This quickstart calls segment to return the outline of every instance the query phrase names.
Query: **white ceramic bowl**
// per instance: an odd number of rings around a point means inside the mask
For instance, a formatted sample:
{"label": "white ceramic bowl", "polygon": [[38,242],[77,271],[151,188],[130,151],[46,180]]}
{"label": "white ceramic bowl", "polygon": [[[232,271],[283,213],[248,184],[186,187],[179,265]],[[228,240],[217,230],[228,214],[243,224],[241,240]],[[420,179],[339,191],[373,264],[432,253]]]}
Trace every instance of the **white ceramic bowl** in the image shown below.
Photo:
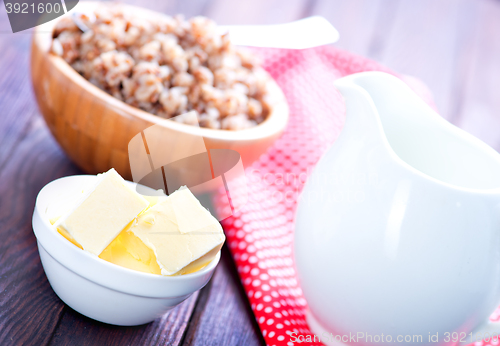
{"label": "white ceramic bowl", "polygon": [[208,266],[195,273],[180,276],[168,277],[140,272],[114,265],[76,247],[58,233],[49,222],[49,218],[54,216],[54,208],[63,208],[82,191],[82,187],[92,182],[97,176],[81,175],[61,178],[46,185],[38,194],[33,217],[33,228],[37,241],[41,262],[50,284],[57,295],[69,306],[87,317],[110,324],[127,326],[144,324],[154,320],[186,299],[196,291],[205,286],[210,279],[220,258],[220,252]]}

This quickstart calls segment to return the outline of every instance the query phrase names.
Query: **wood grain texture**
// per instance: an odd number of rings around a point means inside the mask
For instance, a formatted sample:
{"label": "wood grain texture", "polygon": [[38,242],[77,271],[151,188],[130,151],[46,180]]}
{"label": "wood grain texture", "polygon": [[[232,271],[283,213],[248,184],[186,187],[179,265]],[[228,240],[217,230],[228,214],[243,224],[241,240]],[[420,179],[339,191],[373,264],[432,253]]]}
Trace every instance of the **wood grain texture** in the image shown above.
{"label": "wood grain texture", "polygon": [[243,345],[248,346],[265,344],[247,299],[227,246],[223,246],[221,262],[217,268],[213,278],[206,287],[201,290],[199,299],[185,335],[184,344],[189,345],[196,345],[217,346],[221,345],[230,346],[236,346]]}
{"label": "wood grain texture", "polygon": [[47,344],[64,308],[64,304],[60,301],[50,287],[42,269],[31,225],[31,220],[36,194],[47,182],[62,176],[74,174],[79,172],[67,159],[51,138],[42,120],[37,116],[29,124],[26,139],[20,142],[12,152],[0,175],[0,239],[0,317],[0,345],[43,345]]}
{"label": "wood grain texture", "polygon": [[304,13],[310,7],[312,0],[240,0],[236,1],[232,0],[214,0],[206,14],[215,20],[218,24],[231,25],[237,24],[242,25],[249,24],[273,24],[289,22],[303,17],[306,13]]}
{"label": "wood grain texture", "polygon": [[473,3],[468,0],[467,5],[461,8],[461,22],[467,23],[460,38],[464,43],[463,48],[458,53],[460,59],[455,71],[462,77],[457,81],[456,114],[456,121],[457,125],[486,142],[497,150],[500,150],[500,99],[499,95],[500,81],[500,2],[491,0],[480,0]]}
{"label": "wood grain texture", "polygon": [[500,126],[499,99],[494,90],[498,90],[499,84],[498,62],[500,58],[498,33],[500,23],[498,19],[500,3],[494,0],[450,0],[436,1],[428,0],[408,2],[400,0],[378,1],[355,0],[351,1],[337,0],[319,0],[311,13],[325,16],[340,31],[340,39],[336,46],[361,54],[378,61],[397,72],[411,75],[420,79],[429,87],[434,97],[439,113],[445,118],[485,141],[496,149],[500,149],[500,133],[492,129]]}
{"label": "wood grain texture", "polygon": [[369,56],[371,46],[378,34],[376,30],[379,26],[378,21],[380,11],[387,11],[382,9],[382,3],[385,0],[375,0],[371,1],[361,0],[352,0],[348,1],[340,0],[318,0],[312,9],[311,14],[323,16],[330,21],[335,28],[339,31],[340,35],[339,41],[334,45],[340,48],[347,50],[360,55]]}
{"label": "wood grain texture", "polygon": [[26,102],[26,99],[32,100],[32,93],[31,86],[29,82],[29,69],[28,65],[29,53],[29,35],[22,35],[19,37],[15,37],[5,34],[0,34],[0,50],[2,54],[0,62],[0,67],[2,75],[0,79],[0,106],[2,104],[0,132],[0,141],[1,145],[0,156],[0,171],[17,144],[26,136],[27,131],[30,120],[37,114],[37,108],[34,102]]}
{"label": "wood grain texture", "polygon": [[324,14],[340,32],[339,46],[378,61],[397,72],[414,76],[422,80],[432,91],[440,114],[447,119],[453,119],[456,67],[458,54],[464,47],[460,35],[464,29],[470,29],[471,25],[466,18],[460,18],[459,14],[465,6],[465,1],[437,1],[427,0],[412,2],[398,0],[382,1],[337,1],[321,0],[314,10],[315,14]]}
{"label": "wood grain texture", "polygon": [[183,337],[186,327],[191,317],[193,309],[198,297],[198,293],[195,294],[166,314],[162,317],[148,324],[131,327],[127,327],[115,326],[95,321],[82,315],[68,307],[65,308],[65,312],[60,321],[49,344],[52,345],[104,346],[147,345],[178,345]]}
{"label": "wood grain texture", "polygon": [[[170,1],[160,0],[141,1],[135,0],[123,0],[119,2],[121,3],[140,6],[146,8],[166,14],[170,15],[183,14],[187,18],[199,15],[205,15],[207,10],[212,6],[214,0],[179,0],[175,1],[169,0]],[[105,0],[97,0],[100,1],[107,1]]]}
{"label": "wood grain texture", "polygon": [[31,221],[35,198],[39,189],[48,182],[58,177],[79,172],[65,157],[50,136],[42,120],[37,115],[37,106],[33,99],[29,77],[29,45],[31,37],[29,31],[17,35],[7,34],[10,29],[5,12],[0,11],[1,22],[0,29],[0,69],[2,73],[0,80],[0,225],[0,312],[0,345],[11,345],[26,344],[43,345],[47,343],[64,307],[50,287],[41,266],[34,236],[32,232]]}
{"label": "wood grain texture", "polygon": [[[29,58],[31,30],[24,31],[18,35],[13,35],[8,20],[6,11],[0,10],[0,50],[1,54],[0,59],[0,105],[2,106],[0,112],[0,142],[2,145],[0,151],[0,169],[7,156],[11,153],[19,139],[25,135],[29,124],[29,120],[37,113],[37,108],[35,103],[31,101],[32,92],[29,80]],[[27,98],[31,102],[26,102]],[[5,7],[2,3],[0,6]]]}
{"label": "wood grain texture", "polygon": [[437,107],[441,115],[447,119],[453,119],[452,109],[455,96],[453,86],[456,82],[455,78],[456,74],[457,59],[461,51],[465,49],[464,43],[460,35],[462,30],[472,30],[472,23],[464,18],[460,19],[460,10],[464,8],[465,1],[447,0],[439,1],[425,0],[412,3],[401,1],[398,5],[392,30],[386,34],[386,45],[378,58],[384,64],[399,72],[417,77],[429,86],[434,96]]}

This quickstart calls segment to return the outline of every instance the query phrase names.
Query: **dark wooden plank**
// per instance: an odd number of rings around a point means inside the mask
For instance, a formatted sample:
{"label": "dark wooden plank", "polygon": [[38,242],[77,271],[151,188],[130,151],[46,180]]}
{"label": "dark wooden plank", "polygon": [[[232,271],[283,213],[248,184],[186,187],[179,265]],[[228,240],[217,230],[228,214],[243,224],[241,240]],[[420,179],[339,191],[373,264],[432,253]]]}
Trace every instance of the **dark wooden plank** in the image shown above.
{"label": "dark wooden plank", "polygon": [[41,265],[31,225],[31,220],[36,195],[44,185],[55,178],[79,172],[66,158],[50,137],[42,120],[38,116],[31,121],[25,140],[17,145],[0,175],[0,248],[0,345],[32,344],[37,345],[47,344],[65,306],[57,297],[49,286]]}
{"label": "dark wooden plank", "polygon": [[[8,18],[7,12],[3,10],[1,11],[0,12],[0,35],[8,35],[12,33],[12,31]],[[1,5],[4,9],[5,8],[3,2],[3,0]],[[0,36],[0,38],[4,37],[8,37],[6,36]]]}
{"label": "dark wooden plank", "polygon": [[346,2],[340,1],[321,0],[314,9],[313,13],[323,15],[335,25],[341,34],[337,46],[379,61],[398,72],[415,76],[428,85],[433,94],[440,112],[446,119],[451,119],[454,106],[454,89],[457,52],[462,46],[460,39],[460,27],[471,27],[464,18],[459,20],[459,12],[464,6],[464,1],[437,1],[428,0],[413,2],[396,0],[377,2],[379,1],[359,0]]}
{"label": "dark wooden plank", "polygon": [[31,221],[35,198],[40,188],[48,182],[58,177],[79,172],[66,158],[51,138],[41,118],[37,116],[37,108],[32,94],[29,73],[29,50],[31,38],[31,29],[12,35],[5,11],[0,11],[1,22],[0,29],[0,67],[2,71],[0,82],[0,103],[2,111],[0,117],[0,234],[2,240],[0,244],[0,344],[5,345],[28,344],[42,345],[47,344],[63,310],[64,306],[50,288],[40,264],[35,238],[32,232]]}
{"label": "dark wooden plank", "polygon": [[176,13],[183,14],[187,18],[199,15],[206,15],[206,14],[213,2],[213,0],[192,0],[188,1],[177,1],[170,14],[178,14]]}
{"label": "dark wooden plank", "polygon": [[382,6],[380,0],[352,0],[348,1],[340,0],[318,0],[310,13],[316,15],[320,15],[329,20],[332,24],[340,33],[340,39],[334,46],[362,55],[368,56],[371,45],[374,41],[374,37],[377,33],[376,28],[380,28],[379,21],[379,12]]}
{"label": "dark wooden plank", "polygon": [[463,7],[461,12],[463,25],[465,25],[461,39],[464,43],[463,49],[458,52],[460,59],[455,71],[462,78],[457,83],[457,99],[456,122],[460,127],[481,139],[496,149],[500,151],[500,98],[498,92],[500,88],[500,41],[499,37],[500,29],[500,2],[492,0],[480,0],[478,1],[467,1],[467,7]]}
{"label": "dark wooden plank", "polygon": [[[64,306],[51,290],[41,267],[34,237],[32,233],[31,220],[36,193],[47,182],[58,176],[70,174],[76,170],[64,157],[51,140],[40,118],[36,117],[36,106],[32,97],[28,63],[31,34],[30,30],[15,35],[11,33],[5,11],[0,11],[0,49],[2,53],[0,60],[0,67],[2,74],[0,81],[0,104],[2,109],[0,123],[0,235],[2,239],[0,243],[0,345],[29,344],[46,344],[58,320]],[[54,165],[45,158],[55,155],[55,162],[62,160],[65,164]]]}
{"label": "dark wooden plank", "polygon": [[[365,39],[367,30],[371,30],[375,33],[365,55],[379,61],[397,72],[412,75],[423,81],[429,88],[433,95],[439,112],[442,116],[500,150],[500,134],[495,130],[500,124],[500,118],[497,113],[500,105],[499,100],[494,90],[498,89],[500,46],[497,35],[500,25],[498,18],[500,11],[500,2],[492,0],[477,1],[463,0],[457,1],[453,0],[439,1],[426,0],[415,2],[398,1],[394,0],[380,4],[378,17],[373,28],[365,27],[366,15],[350,12],[349,19],[352,27],[345,27],[349,40]],[[363,0],[366,6],[374,6],[371,1]],[[340,34],[342,43],[343,30],[340,28]]]}
{"label": "dark wooden plank", "polygon": [[[172,0],[167,1],[163,0],[137,1],[139,0],[124,0],[119,2],[121,3],[130,4],[146,8],[163,13],[170,15],[183,14],[187,18],[199,15],[204,15],[207,10],[210,6],[214,0],[191,0],[187,1],[177,0],[178,1]],[[106,0],[99,0],[104,1]]]}
{"label": "dark wooden plank", "polygon": [[0,60],[0,69],[2,72],[2,78],[0,78],[0,104],[2,108],[0,115],[0,171],[17,143],[26,135],[27,128],[30,121],[38,111],[33,99],[31,84],[29,73],[29,48],[31,36],[27,34],[14,34],[0,33],[0,50],[2,53]]}
{"label": "dark wooden plank", "polygon": [[[0,344],[10,345],[21,344],[37,344],[42,345],[47,343],[64,307],[50,288],[41,267],[34,237],[32,233],[31,220],[36,193],[47,182],[57,177],[77,171],[63,156],[52,141],[40,118],[36,118],[37,108],[32,97],[28,63],[31,29],[15,35],[11,33],[5,11],[0,11],[1,20],[0,31],[0,49],[2,53],[0,64],[3,76],[0,80],[0,104],[2,108],[0,126],[0,213],[0,235],[2,239],[0,246]],[[46,156],[55,155],[56,160],[62,160],[65,164],[55,165],[45,160]]]}
{"label": "dark wooden plank", "polygon": [[37,107],[34,101],[31,84],[29,64],[29,57],[32,29],[27,30],[13,34],[9,22],[6,11],[0,11],[0,50],[2,53],[0,56],[0,69],[2,73],[0,80],[0,103],[1,107],[0,118],[0,172],[17,144],[26,136],[31,121],[37,113]]}
{"label": "dark wooden plank", "polygon": [[385,34],[386,43],[383,50],[377,58],[383,63],[399,73],[407,74],[417,77],[427,85],[433,94],[437,108],[441,115],[447,119],[452,119],[455,100],[454,86],[457,81],[455,77],[458,54],[457,53],[465,49],[460,31],[473,29],[472,25],[466,17],[460,18],[460,13],[464,6],[465,1],[449,0],[438,1],[424,0],[416,2],[400,1],[394,23],[390,31]]}
{"label": "dark wooden plank", "polygon": [[[488,71],[493,67],[496,56],[493,52],[498,41],[493,34],[498,29],[495,14],[498,10],[498,2],[488,0],[484,1],[454,0],[435,1],[427,0],[410,2],[397,0],[385,1],[356,0],[352,1],[332,0],[319,0],[312,13],[325,16],[340,31],[340,39],[337,46],[379,61],[397,72],[417,77],[427,85],[433,94],[438,110],[443,117],[473,132],[490,143],[496,143],[495,134],[482,135],[483,130],[475,127],[493,128],[487,124],[493,120],[477,121],[477,117],[464,117],[462,122],[457,119],[465,112],[461,109],[465,89],[471,83],[475,85],[470,91],[479,90],[483,83],[471,64],[482,65],[481,59],[491,56],[490,67],[482,66],[476,68],[492,79],[489,84],[496,79]],[[494,110],[495,101],[488,100]],[[483,8],[484,14],[479,13],[479,7]],[[482,47],[478,47],[479,42],[483,42]],[[466,102],[470,105],[476,101]]]}
{"label": "dark wooden plank", "polygon": [[222,258],[210,283],[201,290],[199,299],[185,335],[184,344],[189,345],[217,346],[222,345],[229,346],[233,345],[237,346],[242,345],[248,346],[257,345],[264,345],[265,343],[248,301],[227,246],[223,246]]}
{"label": "dark wooden plank", "polygon": [[70,308],[66,308],[65,312],[57,329],[49,345],[108,346],[115,345],[119,346],[132,345],[178,345],[182,338],[197,299],[198,293],[195,294],[166,314],[162,317],[148,324],[139,326],[129,327],[125,327],[115,326],[98,322],[82,315]]}
{"label": "dark wooden plank", "polygon": [[[124,0],[119,2],[121,3],[130,4],[150,9],[156,11],[164,13],[169,13],[169,14],[173,13],[176,5],[176,1],[168,0],[167,1],[163,0],[151,0],[147,1],[129,0]],[[108,2],[105,0],[101,0],[99,1]]]}
{"label": "dark wooden plank", "polygon": [[206,15],[214,19],[217,23],[227,25],[232,25],[236,24],[240,25],[251,24],[274,24],[292,21],[303,17],[304,13],[310,5],[311,0],[240,0],[236,1],[232,0],[215,0],[206,12]]}

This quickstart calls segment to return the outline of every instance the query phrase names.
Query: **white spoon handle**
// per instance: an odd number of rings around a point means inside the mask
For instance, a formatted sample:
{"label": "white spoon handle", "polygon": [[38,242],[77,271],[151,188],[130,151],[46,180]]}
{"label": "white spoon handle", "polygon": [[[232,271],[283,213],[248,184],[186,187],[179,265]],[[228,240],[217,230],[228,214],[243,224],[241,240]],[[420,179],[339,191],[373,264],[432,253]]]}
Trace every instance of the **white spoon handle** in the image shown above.
{"label": "white spoon handle", "polygon": [[264,25],[247,25],[219,26],[220,32],[229,32],[232,44],[243,46],[265,47],[293,49],[305,49],[333,43],[339,39],[339,33],[328,20],[320,16],[312,16],[296,21],[284,24]]}

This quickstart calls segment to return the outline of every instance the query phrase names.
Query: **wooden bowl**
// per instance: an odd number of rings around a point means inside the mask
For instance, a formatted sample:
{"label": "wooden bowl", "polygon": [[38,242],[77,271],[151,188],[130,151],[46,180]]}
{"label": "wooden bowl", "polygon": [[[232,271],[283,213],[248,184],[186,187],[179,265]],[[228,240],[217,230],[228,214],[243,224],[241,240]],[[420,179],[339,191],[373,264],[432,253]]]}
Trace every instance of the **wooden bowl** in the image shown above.
{"label": "wooden bowl", "polygon": [[[87,173],[94,174],[106,171],[113,166],[125,179],[132,180],[129,159],[128,146],[131,139],[145,129],[153,125],[162,126],[162,139],[170,139],[181,138],[182,143],[176,143],[174,147],[182,146],[189,138],[202,136],[207,149],[233,149],[241,155],[243,166],[247,167],[269,148],[285,129],[288,119],[288,108],[285,97],[275,81],[270,78],[268,88],[271,101],[271,110],[266,120],[254,128],[237,131],[217,130],[192,126],[164,119],[129,105],[117,99],[90,83],[60,57],[50,53],[53,29],[59,18],[35,28],[32,42],[31,63],[31,74],[34,91],[41,112],[52,134],[71,160]],[[121,5],[127,10],[133,10],[135,14],[149,17],[163,15],[156,12],[133,6]],[[83,12],[91,10],[96,7],[98,3],[82,2],[78,4],[77,10]],[[173,147],[168,145],[166,150]]]}

